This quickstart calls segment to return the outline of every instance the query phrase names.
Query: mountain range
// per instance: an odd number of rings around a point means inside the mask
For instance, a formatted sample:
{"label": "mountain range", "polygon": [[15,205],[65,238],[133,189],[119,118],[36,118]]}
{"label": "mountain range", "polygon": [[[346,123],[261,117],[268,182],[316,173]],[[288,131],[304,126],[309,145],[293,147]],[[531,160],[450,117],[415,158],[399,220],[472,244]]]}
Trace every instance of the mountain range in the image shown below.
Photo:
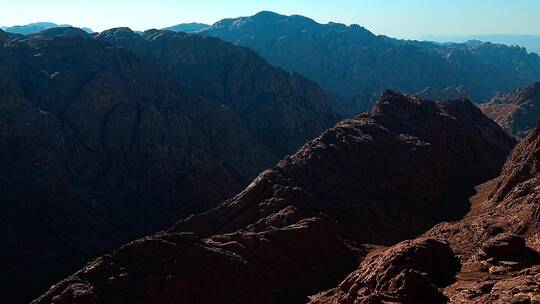
{"label": "mountain range", "polygon": [[[93,37],[80,29],[59,27],[28,36],[12,35],[0,32],[0,135],[0,167],[4,173],[0,179],[0,195],[9,203],[1,205],[2,239],[2,292],[24,287],[24,292],[12,294],[20,300],[44,291],[50,284],[78,268],[86,261],[131,239],[165,228],[181,217],[208,209],[239,191],[259,172],[274,165],[277,160],[319,134],[337,121],[322,90],[314,83],[299,75],[272,67],[253,52],[215,39],[169,32],[149,31],[142,36],[126,29],[114,29]],[[33,268],[33,275],[30,280],[22,270]],[[133,51],[113,44],[133,46]]]}
{"label": "mountain range", "polygon": [[[69,25],[61,25],[50,22],[38,22],[36,23],[32,23],[24,25],[6,26],[1,28],[3,31],[12,33],[25,35],[37,33],[49,29],[59,27],[72,27]],[[88,33],[94,33],[91,29],[86,27],[80,28]]]}
{"label": "mountain range", "polygon": [[481,35],[459,36],[444,36],[430,35],[424,36],[420,38],[421,40],[432,41],[440,43],[455,42],[460,43],[464,43],[468,41],[475,40],[503,44],[510,46],[516,45],[527,48],[528,52],[533,52],[540,55],[540,35],[509,35],[493,34],[491,35]]}
{"label": "mountain range", "polygon": [[[396,303],[444,303],[450,298],[441,292],[443,288],[459,293],[460,289],[451,286],[462,266],[453,246],[459,246],[457,240],[449,243],[442,238],[448,230],[439,225],[430,236],[412,241],[399,242],[414,237],[436,222],[461,218],[468,211],[468,196],[474,193],[474,186],[496,176],[514,142],[501,129],[470,102],[444,102],[438,103],[386,90],[372,111],[341,122],[284,159],[274,168],[261,173],[243,192],[204,214],[192,216],[179,222],[171,229],[125,245],[116,252],[100,257],[72,276],[57,284],[33,303],[117,303],[129,298],[133,303],[382,303],[391,300]],[[529,155],[528,148],[539,140],[537,132],[519,146],[506,166],[504,172],[516,172],[509,168],[533,162],[537,155]],[[506,195],[517,182],[510,177],[501,179],[500,189],[505,192],[493,199],[493,204]],[[523,212],[529,216],[536,203],[523,203]],[[530,217],[517,217],[514,226]],[[523,274],[532,283],[535,273]],[[491,233],[502,236],[507,227]],[[532,239],[535,230],[527,231]],[[528,155],[528,159],[521,158],[517,154]],[[507,188],[503,180],[512,181]],[[499,220],[493,217],[493,227]]]}
{"label": "mountain range", "polygon": [[[286,16],[270,12],[262,12],[253,16],[222,20],[199,32],[200,34],[217,37],[235,44],[252,48],[272,64],[300,73],[315,81],[323,88],[331,90],[347,100],[356,96],[371,96],[389,88],[412,93],[419,92],[429,87],[441,90],[447,87],[463,86],[474,100],[482,101],[492,97],[498,92],[510,91],[538,80],[540,76],[540,56],[528,53],[524,48],[477,42],[458,44],[442,44],[418,41],[401,40],[375,35],[368,30],[358,25],[348,26],[336,23],[320,24],[308,18],[296,15]],[[361,102],[365,102],[367,98],[361,98]],[[351,117],[357,113],[348,113]]]}
{"label": "mountain range", "polygon": [[253,16],[222,20],[214,25],[182,24],[167,29],[135,32],[125,26],[91,34],[79,28],[61,26],[26,34],[0,31],[0,194],[4,203],[0,205],[0,293],[4,303],[193,303],[534,303],[540,299],[540,225],[540,123],[539,100],[540,57],[521,48],[477,41],[444,44],[402,40],[376,35],[359,25],[320,24],[306,17],[262,12]]}

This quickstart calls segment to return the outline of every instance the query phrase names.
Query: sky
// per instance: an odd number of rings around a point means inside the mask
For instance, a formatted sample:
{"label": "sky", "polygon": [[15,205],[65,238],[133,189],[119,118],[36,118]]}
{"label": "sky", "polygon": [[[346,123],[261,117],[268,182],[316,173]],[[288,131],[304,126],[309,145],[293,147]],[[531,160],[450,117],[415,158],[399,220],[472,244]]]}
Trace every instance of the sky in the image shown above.
{"label": "sky", "polygon": [[375,33],[400,38],[414,39],[428,35],[451,36],[482,34],[525,34],[540,35],[540,0],[191,0],[86,0],[0,0],[0,25],[8,26],[41,21],[46,21],[82,27],[89,27],[96,31],[122,26],[127,26],[135,30],[144,30],[154,28],[161,28],[185,22],[199,22],[211,24],[224,18],[252,15],[264,9],[287,15],[298,14],[312,18],[321,23],[334,22],[349,24],[360,24]]}

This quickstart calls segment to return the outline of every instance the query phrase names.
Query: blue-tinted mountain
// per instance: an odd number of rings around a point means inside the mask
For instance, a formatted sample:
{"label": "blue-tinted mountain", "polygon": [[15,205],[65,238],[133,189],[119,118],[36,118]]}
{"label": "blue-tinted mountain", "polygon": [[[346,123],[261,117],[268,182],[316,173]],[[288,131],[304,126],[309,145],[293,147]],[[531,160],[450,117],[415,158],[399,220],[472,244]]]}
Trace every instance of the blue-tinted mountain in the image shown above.
{"label": "blue-tinted mountain", "polygon": [[540,56],[529,53],[523,48],[490,43],[448,44],[401,40],[375,35],[368,30],[358,25],[348,26],[336,23],[320,24],[311,19],[301,16],[285,16],[270,12],[262,12],[253,16],[230,19],[225,19],[200,32],[205,35],[218,37],[235,44],[252,48],[272,64],[300,73],[315,81],[323,88],[332,90],[346,99],[359,94],[370,96],[387,88],[393,88],[412,93],[419,92],[429,87],[441,90],[446,88],[463,86],[475,100],[485,100],[500,91],[509,91],[540,79]]}
{"label": "blue-tinted mountain", "polygon": [[[59,27],[72,27],[69,25],[61,25],[50,22],[40,22],[36,23],[32,23],[25,25],[17,25],[9,27],[3,27],[2,29],[7,32],[24,35],[36,33],[49,29]],[[89,28],[84,27],[80,28],[88,33],[93,33],[93,31]]]}
{"label": "blue-tinted mountain", "polygon": [[481,35],[459,36],[442,36],[430,35],[422,37],[423,40],[427,40],[442,43],[451,42],[464,43],[470,40],[478,40],[486,42],[496,43],[503,44],[510,46],[516,45],[519,46],[524,47],[530,52],[540,54],[540,35],[535,35],[495,34],[490,35]]}
{"label": "blue-tinted mountain", "polygon": [[164,30],[168,30],[176,32],[196,32],[204,29],[210,26],[211,25],[200,23],[183,23],[177,25],[164,28],[162,29]]}

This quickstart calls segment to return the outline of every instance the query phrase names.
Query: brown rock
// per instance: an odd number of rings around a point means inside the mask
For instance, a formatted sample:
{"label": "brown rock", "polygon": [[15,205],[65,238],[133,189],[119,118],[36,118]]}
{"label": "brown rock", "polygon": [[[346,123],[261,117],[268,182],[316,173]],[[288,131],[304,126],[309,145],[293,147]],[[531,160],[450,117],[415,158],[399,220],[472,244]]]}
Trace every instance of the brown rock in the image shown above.
{"label": "brown rock", "polygon": [[350,275],[336,288],[311,297],[311,303],[352,303],[359,304],[391,302],[396,303],[446,303],[446,297],[437,289],[447,285],[454,280],[454,276],[461,266],[447,243],[432,239],[418,239],[414,241],[407,241],[394,246],[383,252],[366,259],[355,272]]}
{"label": "brown rock", "polygon": [[498,123],[511,135],[521,139],[526,137],[529,132],[534,129],[536,123],[540,118],[540,82],[538,82],[506,94],[499,94],[493,98],[487,103],[479,105],[483,112]]}

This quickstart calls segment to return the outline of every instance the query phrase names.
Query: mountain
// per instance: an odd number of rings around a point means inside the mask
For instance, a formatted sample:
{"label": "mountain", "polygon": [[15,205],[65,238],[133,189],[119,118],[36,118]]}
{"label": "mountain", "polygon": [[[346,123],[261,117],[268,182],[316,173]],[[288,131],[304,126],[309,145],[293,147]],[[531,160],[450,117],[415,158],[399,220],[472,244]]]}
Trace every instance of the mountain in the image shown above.
{"label": "mountain", "polygon": [[[128,241],[165,228],[184,216],[210,209],[239,191],[259,172],[274,165],[277,160],[335,122],[322,90],[317,85],[301,76],[274,68],[251,51],[215,39],[156,31],[151,32],[154,43],[143,38],[124,41],[128,43],[147,42],[150,51],[170,60],[161,64],[154,57],[107,42],[113,38],[128,39],[120,33],[142,36],[129,31],[106,32],[96,37],[76,28],[59,27],[26,36],[3,39],[7,34],[0,32],[0,167],[0,195],[4,203],[0,206],[1,288],[5,302],[23,303],[43,292],[53,282],[80,268],[85,262]],[[210,84],[206,95],[199,94],[196,85]]]}
{"label": "mountain", "polygon": [[479,106],[485,114],[500,124],[508,133],[517,138],[524,138],[535,127],[536,123],[540,118],[540,81],[510,93],[502,93],[498,94],[488,102]]}
{"label": "mountain", "polygon": [[163,30],[168,30],[176,32],[196,32],[204,29],[210,26],[211,25],[200,23],[183,23],[169,27],[163,28]]}
{"label": "mountain", "polygon": [[503,44],[510,46],[518,45],[517,46],[525,47],[529,52],[533,52],[540,55],[540,35],[513,35],[493,34],[490,35],[482,35],[460,36],[437,36],[433,35],[425,36],[420,39],[424,40],[433,41],[440,43],[453,42],[459,43],[463,43],[472,40],[477,40],[494,43]]}
{"label": "mountain", "polygon": [[146,32],[141,36],[126,28],[106,30],[95,37],[100,40],[130,49],[140,55],[153,58],[162,68],[167,69],[178,79],[195,90],[201,95],[235,111],[242,119],[245,125],[257,135],[269,148],[274,155],[276,161],[285,155],[293,152],[309,139],[314,138],[337,121],[338,117],[333,111],[325,93],[314,83],[299,74],[286,72],[273,67],[251,50],[238,47],[215,38],[166,31],[152,30]]}
{"label": "mountain", "polygon": [[502,91],[510,91],[540,79],[540,57],[536,54],[529,54],[524,48],[488,43],[446,44],[442,45],[437,43],[393,39],[385,36],[377,36],[361,26],[355,25],[348,26],[336,23],[320,24],[308,18],[296,15],[285,16],[270,12],[261,12],[253,16],[222,20],[199,33],[203,35],[218,37],[224,40],[253,49],[272,64],[300,73],[315,81],[322,87],[333,91],[345,98],[360,94],[371,96],[388,88],[392,88],[411,93],[419,92],[428,87],[442,90],[448,87],[464,87],[474,100],[484,100]]}
{"label": "mountain", "polygon": [[472,208],[468,215],[462,220],[450,223],[441,223],[417,239],[399,244],[385,250],[380,250],[362,262],[358,268],[336,287],[312,296],[309,303],[356,303],[365,304],[386,301],[406,303],[534,303],[540,299],[540,245],[538,241],[540,204],[540,121],[536,128],[512,151],[505,164],[500,177],[477,187],[477,194],[471,198]]}
{"label": "mountain", "polygon": [[[468,209],[467,198],[474,186],[497,175],[513,142],[498,125],[483,115],[472,103],[464,101],[438,103],[386,90],[371,112],[341,122],[284,159],[275,167],[262,173],[242,192],[210,211],[184,219],[168,230],[127,244],[111,254],[100,257],[80,271],[54,286],[33,303],[115,303],[129,301],[135,303],[286,303],[308,302],[307,296],[332,287],[372,254],[382,249],[381,244],[392,244],[418,235],[440,221],[459,219]],[[403,259],[382,258],[381,265],[400,263],[408,257],[424,260],[433,252],[443,259],[455,259],[446,264],[425,260],[431,269],[447,265],[447,270],[431,270],[440,285],[445,287],[460,265],[447,245],[434,240],[402,245]]]}
{"label": "mountain", "polygon": [[[32,23],[25,25],[17,25],[9,27],[2,27],[2,30],[12,33],[25,35],[37,33],[49,29],[59,27],[72,27],[69,25],[59,25],[54,23],[48,22],[39,22],[37,23]],[[89,28],[84,27],[80,28],[88,33],[93,33],[93,31]]]}
{"label": "mountain", "polygon": [[442,101],[450,100],[465,99],[470,99],[470,95],[467,91],[463,86],[452,88],[454,87],[448,87],[441,90],[434,88],[428,87],[421,91],[415,94],[415,95],[426,99]]}

